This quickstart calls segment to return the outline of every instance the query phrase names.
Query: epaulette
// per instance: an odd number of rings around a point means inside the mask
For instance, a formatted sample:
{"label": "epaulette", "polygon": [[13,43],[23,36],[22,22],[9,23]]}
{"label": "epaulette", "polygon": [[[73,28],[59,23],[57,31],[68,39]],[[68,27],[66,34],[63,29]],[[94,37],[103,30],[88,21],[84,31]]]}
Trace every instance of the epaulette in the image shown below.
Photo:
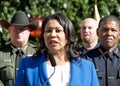
{"label": "epaulette", "polygon": [[35,48],[39,47],[35,45],[33,45],[35,44],[28,43],[28,46]]}

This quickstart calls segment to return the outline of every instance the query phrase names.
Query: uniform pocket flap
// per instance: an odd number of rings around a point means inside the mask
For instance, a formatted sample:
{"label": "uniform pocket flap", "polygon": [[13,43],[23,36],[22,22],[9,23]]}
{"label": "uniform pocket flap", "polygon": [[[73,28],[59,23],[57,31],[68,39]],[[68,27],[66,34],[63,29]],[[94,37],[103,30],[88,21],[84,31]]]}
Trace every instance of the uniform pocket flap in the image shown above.
{"label": "uniform pocket flap", "polygon": [[102,78],[104,75],[102,71],[99,71],[99,69],[96,69],[97,74],[98,78]]}
{"label": "uniform pocket flap", "polygon": [[14,71],[14,67],[11,65],[8,65],[4,66],[4,67],[0,69],[0,76],[1,80],[6,80],[13,79],[15,72]]}

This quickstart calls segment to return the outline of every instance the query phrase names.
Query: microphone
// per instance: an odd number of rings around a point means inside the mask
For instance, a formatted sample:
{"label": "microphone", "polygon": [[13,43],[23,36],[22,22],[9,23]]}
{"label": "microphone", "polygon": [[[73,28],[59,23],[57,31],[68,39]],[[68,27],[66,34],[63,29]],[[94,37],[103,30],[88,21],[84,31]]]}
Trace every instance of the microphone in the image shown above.
{"label": "microphone", "polygon": [[52,54],[50,53],[48,53],[48,54],[50,61],[51,65],[54,67],[54,71],[53,72],[50,76],[45,82],[42,86],[46,86],[46,85],[49,80],[53,75],[55,73],[55,69],[56,63],[54,58]]}
{"label": "microphone", "polygon": [[55,59],[54,58],[52,54],[51,53],[47,54],[49,55],[49,58],[52,66],[55,67],[56,65]]}

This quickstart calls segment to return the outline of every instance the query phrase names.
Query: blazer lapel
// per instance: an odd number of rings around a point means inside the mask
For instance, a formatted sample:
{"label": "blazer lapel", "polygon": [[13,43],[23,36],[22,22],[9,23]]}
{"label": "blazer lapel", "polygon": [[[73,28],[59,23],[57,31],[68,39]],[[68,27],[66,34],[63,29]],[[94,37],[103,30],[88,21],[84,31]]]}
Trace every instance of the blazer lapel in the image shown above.
{"label": "blazer lapel", "polygon": [[44,52],[40,58],[41,58],[40,61],[39,66],[39,70],[38,68],[39,73],[40,83],[43,85],[45,82],[46,84],[46,86],[51,86],[49,81],[46,83],[46,82],[48,79],[46,67],[46,52]]}

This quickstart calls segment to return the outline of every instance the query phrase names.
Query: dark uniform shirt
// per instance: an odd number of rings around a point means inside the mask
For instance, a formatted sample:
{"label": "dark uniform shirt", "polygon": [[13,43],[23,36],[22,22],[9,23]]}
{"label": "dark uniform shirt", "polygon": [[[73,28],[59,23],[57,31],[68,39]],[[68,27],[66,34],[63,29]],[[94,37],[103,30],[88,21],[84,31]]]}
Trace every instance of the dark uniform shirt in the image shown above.
{"label": "dark uniform shirt", "polygon": [[[17,49],[13,47],[13,46],[9,44],[9,45],[6,46],[0,49],[0,86],[3,86],[2,84],[4,84],[4,86],[9,86],[13,86],[14,85],[15,75],[15,65],[16,61],[15,63],[16,57],[16,53]],[[22,49],[23,53],[23,57],[30,56],[34,54],[36,50],[35,51],[36,47],[35,49],[34,45],[30,44],[28,44]]]}
{"label": "dark uniform shirt", "polygon": [[114,51],[110,53],[108,52],[100,46],[100,47],[93,50],[89,52],[85,55],[85,58],[93,62],[95,66],[98,77],[99,78],[100,86],[120,86],[120,49],[116,48],[113,50]]}
{"label": "dark uniform shirt", "polygon": [[[90,50],[85,49],[82,45],[78,50],[80,53],[82,58],[86,53],[88,53]],[[99,43],[93,48],[95,49],[99,47]],[[91,50],[92,50],[92,49],[91,48]]]}

